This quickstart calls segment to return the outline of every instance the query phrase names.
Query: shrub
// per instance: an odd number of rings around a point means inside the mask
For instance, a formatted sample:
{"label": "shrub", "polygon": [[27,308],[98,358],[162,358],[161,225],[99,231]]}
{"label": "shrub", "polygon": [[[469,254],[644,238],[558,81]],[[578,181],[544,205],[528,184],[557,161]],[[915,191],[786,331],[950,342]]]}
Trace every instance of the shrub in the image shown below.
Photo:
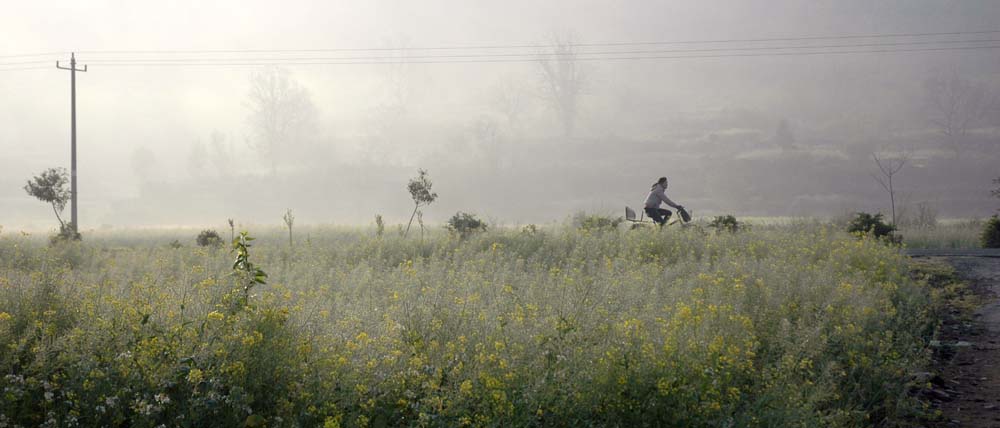
{"label": "shrub", "polygon": [[718,232],[727,231],[733,233],[745,227],[735,219],[734,215],[726,215],[724,216],[716,216],[709,225],[709,227],[714,228]]}
{"label": "shrub", "polygon": [[622,217],[615,217],[597,214],[588,214],[580,212],[576,214],[573,219],[573,223],[578,229],[589,230],[604,230],[617,228],[624,220]]}
{"label": "shrub", "polygon": [[221,246],[222,242],[221,238],[216,231],[212,230],[204,230],[197,235],[196,241],[197,245],[205,247],[208,246]]}
{"label": "shrub", "polygon": [[476,232],[487,230],[487,224],[479,219],[473,214],[461,212],[458,212],[448,220],[446,228],[454,233],[458,233],[460,237],[465,238]]}
{"label": "shrub", "polygon": [[1000,217],[993,215],[985,224],[980,238],[983,248],[1000,248]]}
{"label": "shrub", "polygon": [[383,236],[384,232],[385,225],[382,217],[380,214],[376,214],[375,217],[376,232],[376,236],[380,238]]}
{"label": "shrub", "polygon": [[871,234],[877,238],[881,238],[892,239],[892,232],[895,231],[895,226],[887,224],[883,220],[883,215],[880,213],[874,215],[862,212],[858,212],[848,225],[847,232],[854,234]]}

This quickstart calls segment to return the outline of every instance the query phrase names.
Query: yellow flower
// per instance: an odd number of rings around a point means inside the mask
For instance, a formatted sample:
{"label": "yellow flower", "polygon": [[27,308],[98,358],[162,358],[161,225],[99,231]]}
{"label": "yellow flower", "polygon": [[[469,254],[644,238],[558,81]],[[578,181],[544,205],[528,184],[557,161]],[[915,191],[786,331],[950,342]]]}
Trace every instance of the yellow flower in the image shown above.
{"label": "yellow flower", "polygon": [[254,331],[248,334],[243,337],[242,341],[243,345],[248,346],[252,346],[259,343],[263,342],[263,334],[258,331]]}
{"label": "yellow flower", "polygon": [[225,317],[223,314],[217,311],[212,311],[208,313],[207,318],[210,320],[216,321],[220,321],[224,319]]}
{"label": "yellow flower", "polygon": [[199,369],[196,368],[191,370],[190,369],[187,379],[189,382],[195,384],[201,382],[203,379],[203,372]]}
{"label": "yellow flower", "polygon": [[740,396],[740,389],[736,387],[731,387],[728,389],[728,393],[731,399],[735,400],[739,398]]}
{"label": "yellow flower", "polygon": [[473,383],[469,380],[464,380],[460,385],[460,392],[465,395],[467,395],[471,393],[473,388]]}
{"label": "yellow flower", "polygon": [[5,312],[0,312],[0,321],[6,321],[12,318],[12,317],[9,313]]}
{"label": "yellow flower", "polygon": [[341,428],[341,418],[339,415],[336,417],[327,417],[324,422],[323,428]]}

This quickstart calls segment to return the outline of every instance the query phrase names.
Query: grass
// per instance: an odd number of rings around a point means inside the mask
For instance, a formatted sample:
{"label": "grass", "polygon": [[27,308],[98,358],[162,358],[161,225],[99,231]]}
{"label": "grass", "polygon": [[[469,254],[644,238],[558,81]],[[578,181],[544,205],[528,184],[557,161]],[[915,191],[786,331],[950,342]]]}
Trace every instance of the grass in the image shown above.
{"label": "grass", "polygon": [[706,233],[697,228],[582,230],[557,226],[534,231],[492,230],[462,240],[441,231],[405,240],[389,229],[381,239],[366,229],[299,228],[293,249],[280,228],[266,230],[250,249],[250,260],[269,274],[268,284],[252,287],[249,300],[240,298],[243,284],[231,274],[232,254],[224,249],[191,246],[196,232],[188,233],[184,248],[170,248],[171,234],[106,236],[50,247],[35,237],[4,234],[0,242],[0,424],[28,426],[518,426],[894,426],[921,410],[910,393],[912,373],[923,370],[936,322],[928,286],[908,276],[908,260],[892,248],[814,224],[761,227],[738,233]]}
{"label": "grass", "polygon": [[958,220],[954,221],[944,222],[932,227],[918,227],[902,228],[899,232],[903,237],[905,245],[909,248],[921,248],[962,249],[981,248],[980,237],[984,223],[979,220]]}

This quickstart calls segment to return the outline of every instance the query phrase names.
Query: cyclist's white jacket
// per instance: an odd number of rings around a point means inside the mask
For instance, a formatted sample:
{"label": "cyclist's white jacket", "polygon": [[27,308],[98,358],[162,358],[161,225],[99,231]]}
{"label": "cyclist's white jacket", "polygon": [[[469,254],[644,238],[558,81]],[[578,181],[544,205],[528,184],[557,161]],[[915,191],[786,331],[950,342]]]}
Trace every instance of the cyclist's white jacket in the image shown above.
{"label": "cyclist's white jacket", "polygon": [[644,208],[659,208],[661,202],[676,209],[680,207],[669,199],[665,194],[665,187],[657,183],[651,190],[645,201]]}

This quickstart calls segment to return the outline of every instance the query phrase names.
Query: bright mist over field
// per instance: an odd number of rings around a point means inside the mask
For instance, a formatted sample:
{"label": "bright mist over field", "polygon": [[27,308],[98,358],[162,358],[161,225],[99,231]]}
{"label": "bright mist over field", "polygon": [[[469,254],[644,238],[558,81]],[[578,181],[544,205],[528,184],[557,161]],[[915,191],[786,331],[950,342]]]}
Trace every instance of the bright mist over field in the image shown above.
{"label": "bright mist over field", "polygon": [[53,230],[52,207],[25,194],[25,181],[49,167],[70,167],[70,54],[86,72],[76,73],[80,229],[173,225],[221,227],[229,217],[246,224],[280,224],[281,215],[291,208],[301,223],[370,225],[378,213],[391,225],[408,221],[412,205],[405,182],[425,168],[441,198],[421,211],[427,224],[441,224],[459,209],[504,224],[547,223],[580,211],[620,215],[624,206],[638,207],[656,177],[670,177],[670,196],[700,215],[833,217],[856,211],[891,211],[873,156],[908,161],[894,178],[897,211],[933,210],[942,218],[982,217],[993,212],[988,189],[1000,163],[999,68],[1000,10],[993,1],[766,1],[674,2],[524,1],[482,2],[312,1],[35,2],[7,0],[0,25],[0,222],[10,230]]}
{"label": "bright mist over field", "polygon": [[239,0],[0,0],[0,427],[232,428],[537,427],[996,427],[1000,391],[1000,171],[1000,9],[996,0],[673,0],[669,1]]}

